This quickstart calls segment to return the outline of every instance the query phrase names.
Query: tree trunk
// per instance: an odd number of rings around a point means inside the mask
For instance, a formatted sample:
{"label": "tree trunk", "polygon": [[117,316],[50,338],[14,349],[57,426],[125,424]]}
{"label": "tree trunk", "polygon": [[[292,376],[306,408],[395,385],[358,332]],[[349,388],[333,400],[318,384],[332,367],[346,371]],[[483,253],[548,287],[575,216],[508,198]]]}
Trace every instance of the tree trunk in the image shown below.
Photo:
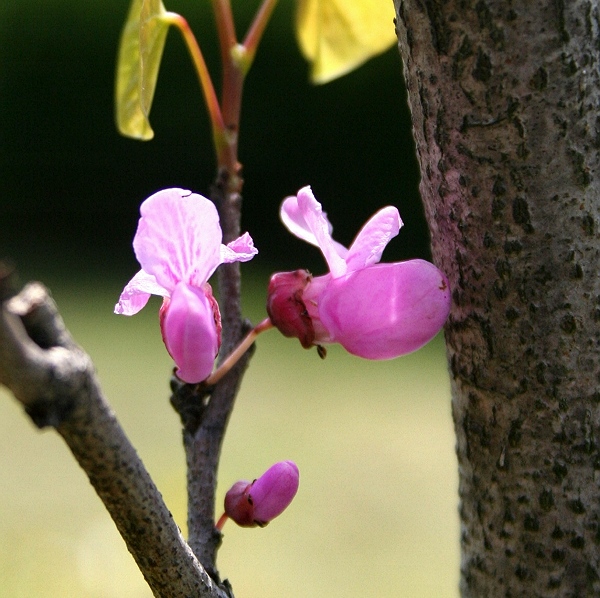
{"label": "tree trunk", "polygon": [[420,187],[430,228],[434,261],[450,278],[454,304],[445,332],[453,392],[453,414],[457,438],[462,552],[461,591],[463,596],[575,597],[600,595],[600,455],[598,442],[600,435],[600,295],[598,225],[598,191],[600,134],[599,93],[600,14],[595,0],[395,0],[398,32],[422,178]]}

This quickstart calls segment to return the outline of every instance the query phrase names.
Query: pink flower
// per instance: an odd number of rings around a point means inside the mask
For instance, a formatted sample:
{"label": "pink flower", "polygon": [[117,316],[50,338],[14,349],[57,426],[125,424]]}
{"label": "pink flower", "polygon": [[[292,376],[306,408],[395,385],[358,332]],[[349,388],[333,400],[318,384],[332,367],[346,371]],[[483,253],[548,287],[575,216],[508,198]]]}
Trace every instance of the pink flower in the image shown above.
{"label": "pink flower", "polygon": [[267,308],[270,319],[284,335],[298,337],[305,348],[323,343],[338,342],[351,354],[370,359],[390,359],[416,350],[433,338],[442,327],[449,313],[451,297],[447,279],[432,263],[418,259],[395,263],[379,264],[382,254],[389,241],[398,234],[402,223],[397,208],[389,206],[378,211],[362,228],[349,249],[334,241],[331,235],[332,227],[309,187],[303,187],[296,196],[284,199],[280,214],[283,222],[294,235],[321,249],[331,273],[314,278],[305,270],[274,274],[269,285]]}
{"label": "pink flower", "polygon": [[272,466],[257,479],[252,482],[242,480],[235,483],[227,493],[225,497],[225,514],[239,525],[245,527],[263,526],[283,512],[292,501],[298,489],[299,483],[299,469],[293,461],[281,461]]}
{"label": "pink flower", "polygon": [[246,233],[227,245],[223,245],[218,213],[213,203],[204,197],[181,189],[174,188],[159,191],[144,201],[140,209],[141,215],[133,243],[135,254],[142,268],[125,287],[115,308],[117,314],[132,315],[140,311],[147,303],[151,294],[165,297],[160,312],[160,323],[163,340],[169,353],[177,365],[177,375],[186,383],[197,383],[209,377],[219,349],[221,328],[219,308],[207,281],[220,264],[238,261],[249,261],[257,252],[250,236]]}

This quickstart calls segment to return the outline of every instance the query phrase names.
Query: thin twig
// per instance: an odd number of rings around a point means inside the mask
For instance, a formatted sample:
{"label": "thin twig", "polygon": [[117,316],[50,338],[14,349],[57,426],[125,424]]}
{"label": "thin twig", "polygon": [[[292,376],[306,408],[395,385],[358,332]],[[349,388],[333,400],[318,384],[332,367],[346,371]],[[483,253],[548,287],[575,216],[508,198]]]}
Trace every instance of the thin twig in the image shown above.
{"label": "thin twig", "polygon": [[227,355],[221,362],[218,367],[205,382],[204,384],[208,386],[213,386],[225,376],[253,344],[259,334],[274,327],[273,323],[267,318],[253,328],[235,348],[232,352]]}

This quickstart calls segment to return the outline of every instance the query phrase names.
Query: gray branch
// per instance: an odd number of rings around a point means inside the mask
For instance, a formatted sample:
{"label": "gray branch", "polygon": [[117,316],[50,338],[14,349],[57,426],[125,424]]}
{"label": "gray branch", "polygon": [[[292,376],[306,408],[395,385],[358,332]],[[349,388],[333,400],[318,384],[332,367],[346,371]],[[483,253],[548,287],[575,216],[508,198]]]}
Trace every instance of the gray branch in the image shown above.
{"label": "gray branch", "polygon": [[[102,394],[89,356],[72,340],[47,290],[39,282],[26,285],[22,292],[0,304],[0,383],[11,391],[38,427],[53,426],[64,439],[105,505],[155,596],[163,598],[189,597],[226,598],[232,596],[227,585],[217,586],[200,563],[182,536],[159,492]],[[0,297],[6,297],[6,289],[2,287]]]}

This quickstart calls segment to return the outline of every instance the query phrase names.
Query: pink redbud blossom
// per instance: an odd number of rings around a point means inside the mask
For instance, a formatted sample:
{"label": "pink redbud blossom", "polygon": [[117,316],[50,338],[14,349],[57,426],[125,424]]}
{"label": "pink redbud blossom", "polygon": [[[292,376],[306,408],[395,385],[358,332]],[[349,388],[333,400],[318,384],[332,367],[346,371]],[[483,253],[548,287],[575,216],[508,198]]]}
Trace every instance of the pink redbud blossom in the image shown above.
{"label": "pink redbud blossom", "polygon": [[416,350],[433,338],[442,327],[449,313],[451,297],[447,279],[433,264],[420,259],[384,264],[379,263],[384,249],[390,240],[397,235],[402,224],[397,208],[389,206],[378,211],[362,228],[349,249],[334,241],[331,235],[332,227],[309,187],[304,187],[293,197],[285,198],[280,213],[283,222],[294,235],[321,249],[331,273],[314,278],[306,269],[272,275],[268,290],[267,311],[272,322],[284,335],[298,338],[304,347],[337,342],[352,354],[369,359],[390,359]]}
{"label": "pink redbud blossom", "polygon": [[115,308],[117,314],[134,315],[147,304],[151,293],[164,298],[160,313],[160,328],[165,346],[177,366],[177,375],[186,383],[197,383],[207,378],[210,374],[221,343],[221,321],[219,309],[208,280],[219,264],[250,260],[257,252],[250,236],[246,233],[227,245],[223,245],[218,213],[213,203],[203,196],[182,189],[172,188],[159,191],[144,201],[140,208],[141,215],[133,243],[135,255],[142,268],[125,287]]}
{"label": "pink redbud blossom", "polygon": [[226,515],[242,527],[264,526],[284,511],[294,498],[299,486],[299,469],[293,461],[283,461],[275,464],[257,479],[252,482],[244,480],[236,482],[226,494],[224,502]]}

